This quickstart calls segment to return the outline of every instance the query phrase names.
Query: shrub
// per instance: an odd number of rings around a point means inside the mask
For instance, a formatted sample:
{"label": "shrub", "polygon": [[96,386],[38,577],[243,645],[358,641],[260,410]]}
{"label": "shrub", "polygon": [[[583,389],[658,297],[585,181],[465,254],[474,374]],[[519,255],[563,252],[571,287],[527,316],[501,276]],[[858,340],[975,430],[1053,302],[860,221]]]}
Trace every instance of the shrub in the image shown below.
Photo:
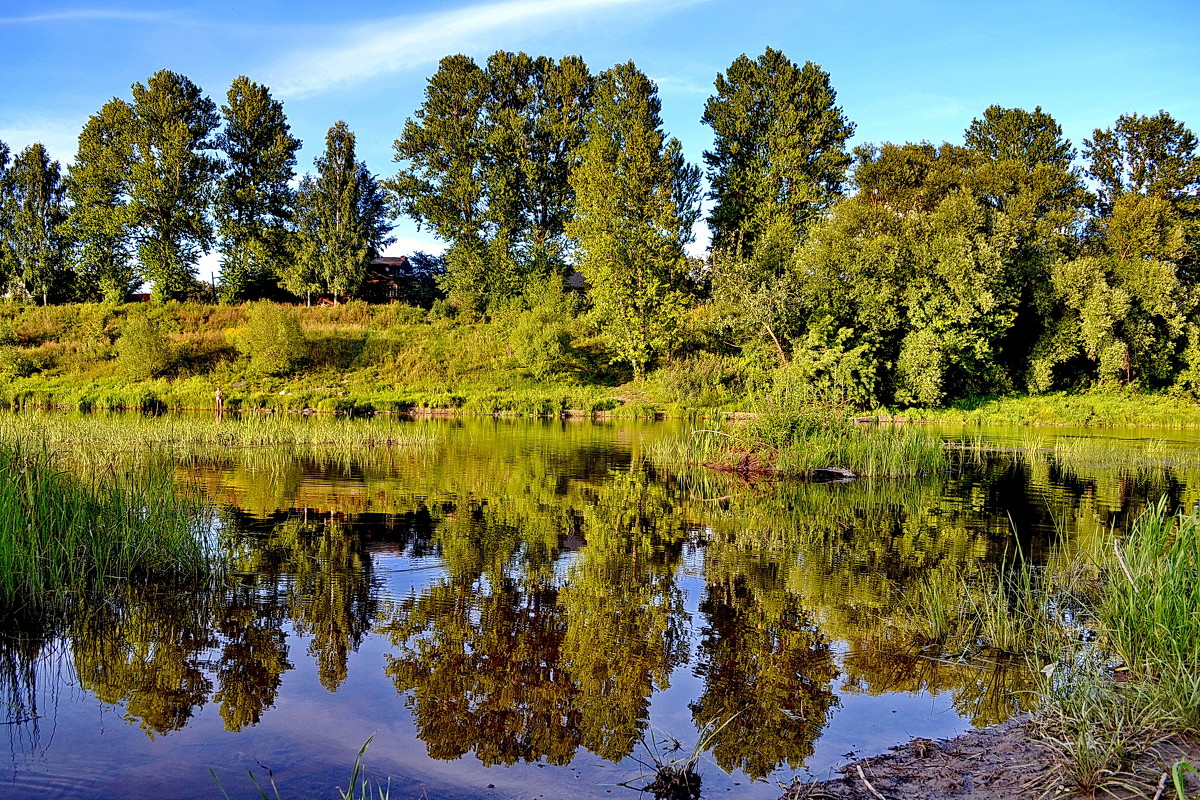
{"label": "shrub", "polygon": [[518,363],[536,379],[541,380],[570,370],[574,362],[568,317],[552,308],[538,307],[522,314],[512,330],[510,345]]}
{"label": "shrub", "polygon": [[28,354],[15,347],[8,346],[0,348],[0,374],[10,378],[25,378],[41,371],[42,365]]}
{"label": "shrub", "polygon": [[176,354],[167,337],[160,326],[144,316],[132,316],[125,322],[120,338],[117,343],[118,357],[121,370],[128,378],[141,379],[162,375],[174,366]]}
{"label": "shrub", "polygon": [[305,339],[296,316],[288,309],[271,302],[259,302],[246,307],[247,326],[236,338],[236,346],[241,353],[249,358],[251,370],[264,375],[284,375],[292,373],[305,360],[307,353]]}

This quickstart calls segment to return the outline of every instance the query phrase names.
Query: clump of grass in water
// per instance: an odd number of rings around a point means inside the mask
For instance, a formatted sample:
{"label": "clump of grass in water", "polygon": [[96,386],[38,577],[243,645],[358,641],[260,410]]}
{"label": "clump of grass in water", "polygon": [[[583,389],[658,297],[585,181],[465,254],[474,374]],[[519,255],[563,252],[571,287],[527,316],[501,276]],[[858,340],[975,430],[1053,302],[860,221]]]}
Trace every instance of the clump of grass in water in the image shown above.
{"label": "clump of grass in water", "polygon": [[203,532],[204,504],[195,494],[178,491],[168,468],[151,463],[142,471],[87,483],[56,469],[47,451],[34,452],[0,445],[0,615],[40,614],[54,611],[68,596],[102,590],[111,582],[129,579],[199,581],[212,569]]}
{"label": "clump of grass in water", "polygon": [[1179,718],[1186,732],[1200,735],[1200,613],[1200,515],[1197,511],[1169,514],[1165,497],[1139,517],[1125,541],[1114,544],[1113,563],[1107,566],[1108,586],[1099,612],[1110,644],[1137,678],[1156,688],[1166,711]]}
{"label": "clump of grass in water", "polygon": [[733,715],[722,723],[711,722],[701,727],[696,741],[691,751],[684,754],[682,743],[673,737],[664,736],[661,745],[652,738],[648,743],[643,735],[641,742],[649,761],[634,757],[648,772],[619,785],[652,794],[656,800],[699,800],[701,794],[702,778],[696,769],[701,757],[712,745],[717,734],[737,716]]}
{"label": "clump of grass in water", "polygon": [[[340,800],[390,800],[390,780],[383,786],[373,786],[367,778],[359,779],[363,769],[363,757],[373,739],[373,734],[362,746],[356,756],[347,790],[338,789]],[[253,771],[249,770],[249,779],[262,800],[284,800],[275,782],[273,773],[267,769],[268,779],[272,794],[268,795],[259,782]],[[210,773],[226,800],[232,800],[214,771],[210,769]]]}
{"label": "clump of grass in water", "polygon": [[699,429],[683,436],[652,443],[649,454],[652,459],[664,463],[701,465],[736,472],[805,475],[819,469],[842,467],[856,474],[883,477],[904,477],[932,473],[945,465],[946,459],[940,438],[921,426],[880,426],[851,422],[838,407],[814,404],[767,411],[746,422]]}

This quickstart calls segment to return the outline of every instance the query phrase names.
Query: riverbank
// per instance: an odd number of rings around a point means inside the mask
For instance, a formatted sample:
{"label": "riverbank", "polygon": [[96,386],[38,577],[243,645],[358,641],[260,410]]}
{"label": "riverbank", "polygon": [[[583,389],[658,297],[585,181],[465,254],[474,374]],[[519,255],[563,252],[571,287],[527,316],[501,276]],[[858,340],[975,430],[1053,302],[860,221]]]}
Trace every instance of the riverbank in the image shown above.
{"label": "riverbank", "polygon": [[[739,416],[769,410],[781,402],[836,401],[807,386],[793,386],[794,375],[775,361],[731,354],[703,317],[688,320],[673,350],[636,382],[606,348],[603,331],[589,317],[520,310],[483,320],[443,317],[413,306],[353,303],[326,307],[232,306],[172,302],[160,304],[29,306],[3,306],[0,316],[0,407],[154,411],[215,409],[219,389],[227,411],[271,411],[366,415],[374,413],[537,416],[608,416],[634,418]],[[1148,426],[1200,429],[1200,405],[1190,396],[1113,387],[1076,392],[964,399],[939,408],[844,408],[845,415],[873,421],[914,421],[970,425],[1074,425],[1095,427]]]}
{"label": "riverbank", "polygon": [[[784,792],[780,800],[801,800],[821,798],[828,800],[895,800],[1042,800],[1048,797],[1088,797],[1066,785],[1053,749],[1041,739],[1029,718],[1021,718],[945,740],[915,739],[888,752],[840,767],[838,776],[816,782],[795,784]],[[1200,763],[1200,740],[1178,735],[1164,738],[1128,764],[1127,786],[1110,785],[1105,793],[1112,798],[1167,798],[1181,800],[1174,789],[1172,769],[1177,762]],[[1192,773],[1184,778],[1189,798],[1200,794],[1200,780]]]}

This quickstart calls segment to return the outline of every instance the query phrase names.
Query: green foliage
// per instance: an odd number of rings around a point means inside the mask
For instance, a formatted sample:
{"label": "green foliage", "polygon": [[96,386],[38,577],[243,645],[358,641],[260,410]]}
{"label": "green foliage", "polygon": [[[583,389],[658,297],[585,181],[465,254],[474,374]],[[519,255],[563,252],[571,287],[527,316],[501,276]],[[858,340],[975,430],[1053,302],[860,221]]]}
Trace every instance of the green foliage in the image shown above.
{"label": "green foliage", "polygon": [[14,347],[4,345],[0,350],[0,373],[9,378],[27,378],[41,371],[42,366],[36,359]]}
{"label": "green foliage", "polygon": [[698,217],[699,169],[685,163],[678,140],[667,141],[661,129],[660,104],[654,84],[630,62],[607,71],[597,78],[592,115],[588,118],[588,136],[571,180],[576,196],[576,217],[567,224],[567,233],[581,248],[580,268],[590,285],[589,296],[619,359],[632,366],[635,378],[641,378],[652,359],[669,347],[689,299],[685,289],[690,265],[682,248],[692,239],[692,225]]}
{"label": "green foliage", "polygon": [[217,234],[222,255],[221,278],[222,300],[232,302],[262,294],[266,285],[283,272],[288,251],[286,227],[293,217],[293,193],[289,185],[294,176],[295,155],[302,142],[291,135],[281,103],[271,98],[268,88],[239,75],[233,82],[227,94],[227,104],[221,108],[226,124],[216,141],[228,160],[228,169],[219,182],[214,209],[217,223]]}
{"label": "green foliage", "polygon": [[200,254],[208,251],[215,240],[208,214],[215,182],[223,167],[219,159],[210,152],[214,146],[213,135],[219,122],[216,106],[187,76],[161,69],[149,78],[146,84],[134,83],[130,127],[127,132],[130,159],[126,187],[138,258],[146,279],[153,284],[153,295],[160,300],[184,297],[194,289],[196,264]]}
{"label": "green foliage", "polygon": [[116,344],[120,369],[126,377],[142,379],[160,376],[169,371],[176,363],[177,353],[162,325],[158,322],[145,315],[136,315],[127,319],[121,329],[121,334]]}
{"label": "green foliage", "polygon": [[58,613],[71,597],[131,579],[199,579],[211,569],[201,534],[201,503],[195,495],[176,491],[170,469],[160,466],[130,474],[115,472],[105,481],[89,485],[59,470],[47,454],[0,446],[0,615]]}
{"label": "green foliage", "polygon": [[248,305],[246,312],[247,328],[237,339],[238,350],[249,359],[250,367],[254,372],[265,375],[289,375],[298,368],[308,356],[306,341],[297,318],[288,308],[266,301]]}
{"label": "green foliage", "polygon": [[297,197],[298,231],[294,260],[281,277],[283,286],[298,296],[310,298],[314,292],[328,294],[337,302],[340,297],[355,294],[361,286],[368,265],[391,241],[386,203],[379,184],[364,163],[356,160],[354,135],[342,120],[328,129],[325,152],[315,160],[317,175],[303,178]]}
{"label": "green foliage", "polygon": [[969,148],[982,153],[992,162],[1016,161],[1029,170],[1043,164],[1069,170],[1075,155],[1070,140],[1063,140],[1061,126],[1038,106],[1032,113],[1018,108],[1006,109],[994,104],[986,109],[982,119],[974,118],[964,135],[964,144]]}
{"label": "green foliage", "polygon": [[844,147],[856,127],[843,115],[827,73],[810,61],[799,67],[779,51],[769,48],[754,61],[742,54],[715,81],[716,94],[708,99],[702,119],[714,131],[714,149],[704,154],[715,205],[708,220],[713,231],[713,250],[736,251],[743,257],[751,257],[769,225],[783,221],[797,239],[840,194],[850,159]]}
{"label": "green foliage", "polygon": [[140,282],[141,276],[133,261],[132,231],[134,220],[128,198],[129,165],[132,159],[132,146],[129,133],[134,123],[133,108],[124,101],[114,98],[90,118],[80,134],[77,154],[69,172],[66,187],[71,206],[66,229],[73,244],[73,259],[79,298],[116,304],[124,301]]}
{"label": "green foliage", "polygon": [[572,212],[573,188],[568,179],[575,151],[584,138],[584,120],[591,107],[591,78],[586,65],[577,55],[556,60],[502,51],[493,54],[483,68],[463,54],[443,58],[425,90],[425,99],[394,144],[395,160],[403,166],[386,186],[405,214],[449,243],[444,286],[455,303],[471,312],[503,307],[516,301],[532,283],[566,274],[564,227]]}
{"label": "green foliage", "polygon": [[10,296],[39,298],[45,305],[53,294],[60,298],[67,290],[66,269],[66,240],[61,230],[66,217],[65,194],[58,162],[51,160],[43,145],[32,144],[20,153],[6,172],[0,162],[0,221],[0,276]]}

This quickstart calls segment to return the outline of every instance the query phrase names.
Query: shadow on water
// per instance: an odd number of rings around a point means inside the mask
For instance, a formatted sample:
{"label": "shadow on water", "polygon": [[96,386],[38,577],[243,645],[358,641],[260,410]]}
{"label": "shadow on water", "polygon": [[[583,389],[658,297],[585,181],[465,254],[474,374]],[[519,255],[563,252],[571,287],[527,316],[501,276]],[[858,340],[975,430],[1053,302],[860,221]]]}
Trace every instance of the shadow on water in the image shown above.
{"label": "shadow on water", "polygon": [[[178,478],[198,483],[221,504],[221,571],[204,592],[133,586],[77,608],[53,627],[8,631],[0,641],[0,698],[13,746],[13,775],[34,771],[33,760],[57,765],[62,747],[88,750],[100,734],[83,715],[55,711],[64,702],[117,709],[123,725],[144,731],[143,744],[123,738],[130,762],[111,769],[137,773],[155,753],[194,759],[185,731],[203,729],[210,764],[236,760],[252,749],[273,754],[275,777],[296,796],[322,781],[299,766],[317,754],[299,728],[346,729],[357,745],[380,728],[420,746],[381,757],[413,785],[441,787],[444,796],[469,795],[479,781],[532,780],[552,789],[565,773],[523,773],[523,766],[561,768],[608,787],[638,773],[639,746],[668,724],[686,749],[704,735],[704,756],[734,778],[706,774],[706,785],[731,786],[737,780],[773,781],[832,764],[824,739],[883,749],[854,708],[867,699],[903,696],[946,697],[946,710],[963,725],[988,725],[1020,711],[1033,676],[1016,663],[947,662],[924,657],[898,617],[921,581],[951,582],[1001,563],[1015,546],[1039,562],[1056,559],[1128,524],[1151,497],[1187,503],[1198,486],[1190,467],[1143,470],[1087,467],[1044,453],[960,453],[947,473],[918,481],[739,485],[735,477],[655,467],[639,459],[637,437],[616,429],[527,429],[514,425],[464,426],[437,449],[375,451],[361,456],[253,450],[197,454],[179,462]],[[50,788],[74,763],[66,760],[32,782]],[[183,794],[215,794],[201,777]]]}

